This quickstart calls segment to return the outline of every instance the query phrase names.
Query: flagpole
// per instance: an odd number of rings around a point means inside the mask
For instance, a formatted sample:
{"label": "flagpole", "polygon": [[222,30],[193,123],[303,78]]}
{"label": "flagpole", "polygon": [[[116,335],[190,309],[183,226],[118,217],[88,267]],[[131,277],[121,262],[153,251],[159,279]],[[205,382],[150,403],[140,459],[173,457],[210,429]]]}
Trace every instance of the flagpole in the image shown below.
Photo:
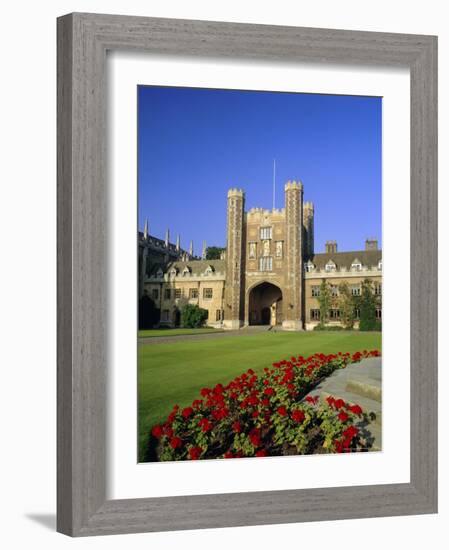
{"label": "flagpole", "polygon": [[273,211],[275,208],[275,195],[276,177],[276,161],[277,160],[273,159]]}

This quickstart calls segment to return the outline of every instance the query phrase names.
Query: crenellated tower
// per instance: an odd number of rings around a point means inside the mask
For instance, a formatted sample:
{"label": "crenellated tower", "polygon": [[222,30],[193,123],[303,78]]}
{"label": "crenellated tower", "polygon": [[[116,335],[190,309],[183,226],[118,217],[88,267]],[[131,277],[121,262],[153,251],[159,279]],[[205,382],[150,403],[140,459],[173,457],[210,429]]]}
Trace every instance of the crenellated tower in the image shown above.
{"label": "crenellated tower", "polygon": [[239,189],[231,189],[228,191],[227,214],[227,234],[226,263],[226,282],[224,308],[224,326],[228,329],[238,329],[242,325],[243,313],[243,301],[244,283],[243,279],[244,267],[244,218],[245,196],[243,190]]}
{"label": "crenellated tower", "polygon": [[285,187],[286,245],[286,268],[284,294],[284,314],[283,327],[287,330],[301,330],[303,326],[302,319],[302,283],[303,271],[302,267],[303,261],[302,255],[303,247],[303,186],[301,182],[292,181],[288,181]]}
{"label": "crenellated tower", "polygon": [[312,258],[314,254],[314,206],[312,202],[304,202],[303,205],[303,255],[304,259]]}

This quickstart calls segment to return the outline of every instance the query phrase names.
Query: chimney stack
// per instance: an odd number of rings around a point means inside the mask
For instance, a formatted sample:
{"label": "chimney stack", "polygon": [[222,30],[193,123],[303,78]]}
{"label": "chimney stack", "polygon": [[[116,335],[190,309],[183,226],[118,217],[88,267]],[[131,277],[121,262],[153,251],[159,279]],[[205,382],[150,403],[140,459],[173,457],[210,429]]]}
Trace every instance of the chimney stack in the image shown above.
{"label": "chimney stack", "polygon": [[326,241],[325,246],[325,252],[330,254],[335,253],[337,253],[337,242],[335,241]]}
{"label": "chimney stack", "polygon": [[365,249],[366,251],[371,250],[378,250],[378,242],[376,238],[367,238],[365,241]]}

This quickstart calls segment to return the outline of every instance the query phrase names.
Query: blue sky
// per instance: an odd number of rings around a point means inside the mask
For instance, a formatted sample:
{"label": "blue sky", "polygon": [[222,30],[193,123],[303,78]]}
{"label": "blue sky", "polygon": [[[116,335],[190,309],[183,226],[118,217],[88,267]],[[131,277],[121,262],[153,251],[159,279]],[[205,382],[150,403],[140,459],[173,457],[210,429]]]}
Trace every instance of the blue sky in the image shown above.
{"label": "blue sky", "polygon": [[194,240],[195,252],[200,253],[203,239],[209,245],[226,246],[226,194],[230,187],[244,188],[246,194],[246,209],[253,207],[272,208],[273,159],[276,158],[276,207],[284,207],[284,183],[290,179],[300,179],[304,185],[304,200],[313,201],[315,208],[315,252],[323,252],[325,240],[337,240],[339,251],[363,249],[365,237],[377,237],[381,241],[381,98],[310,94],[138,86],[138,207],[139,229],[143,228],[145,218],[149,219],[150,233],[163,239],[168,226],[172,242],[181,234],[181,246],[188,248],[190,240]]}

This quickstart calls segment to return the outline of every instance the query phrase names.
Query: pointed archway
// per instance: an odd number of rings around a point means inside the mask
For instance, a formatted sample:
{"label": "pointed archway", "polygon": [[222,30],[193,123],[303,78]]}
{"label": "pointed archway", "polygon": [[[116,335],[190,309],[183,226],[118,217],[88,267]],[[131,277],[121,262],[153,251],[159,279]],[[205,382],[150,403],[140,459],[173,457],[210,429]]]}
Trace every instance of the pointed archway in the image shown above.
{"label": "pointed archway", "polygon": [[249,325],[277,325],[282,324],[283,317],[282,312],[282,290],[277,286],[268,282],[262,282],[251,289],[248,298],[248,321]]}

